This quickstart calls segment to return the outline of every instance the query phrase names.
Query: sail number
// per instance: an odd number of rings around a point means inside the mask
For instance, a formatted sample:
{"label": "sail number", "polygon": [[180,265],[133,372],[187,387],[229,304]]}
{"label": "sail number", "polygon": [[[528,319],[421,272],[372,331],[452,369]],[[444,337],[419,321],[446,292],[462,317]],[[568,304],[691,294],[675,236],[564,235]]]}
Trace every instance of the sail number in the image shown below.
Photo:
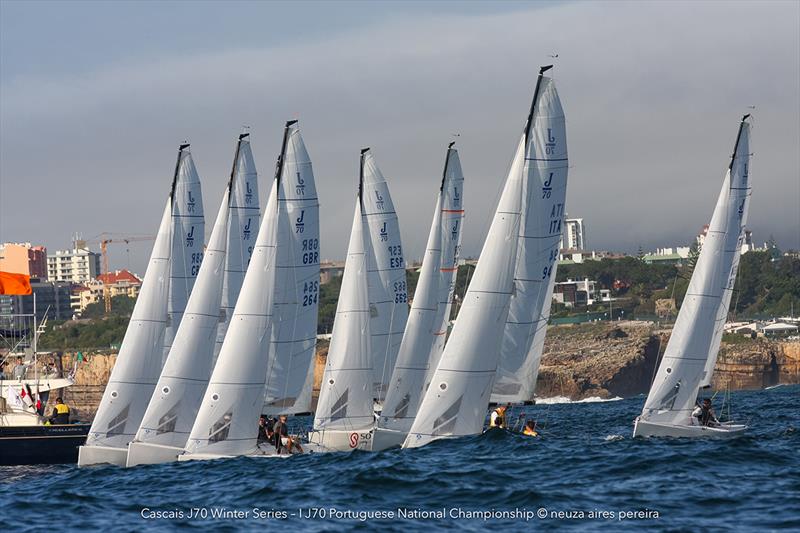
{"label": "sail number", "polygon": [[407,303],[408,301],[406,281],[394,282],[395,303]]}
{"label": "sail number", "polygon": [[317,304],[318,301],[319,285],[318,281],[304,282],[303,293],[303,301],[302,305],[305,307]]}
{"label": "sail number", "polygon": [[319,263],[319,240],[315,238],[302,240],[302,262],[305,266]]}
{"label": "sail number", "polygon": [[197,253],[192,253],[190,258],[191,260],[191,266],[190,270],[192,276],[197,276],[202,262],[203,255],[202,251]]}
{"label": "sail number", "polygon": [[388,246],[387,248],[390,256],[389,260],[390,268],[403,268],[404,263],[403,261],[401,245],[396,245],[392,246]]}

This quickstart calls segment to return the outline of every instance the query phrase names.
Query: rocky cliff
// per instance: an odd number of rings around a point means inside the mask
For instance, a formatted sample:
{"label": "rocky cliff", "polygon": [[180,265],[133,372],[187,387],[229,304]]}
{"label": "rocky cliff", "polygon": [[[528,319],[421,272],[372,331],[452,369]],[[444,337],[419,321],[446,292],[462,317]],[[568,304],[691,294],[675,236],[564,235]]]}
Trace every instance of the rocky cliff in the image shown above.
{"label": "rocky cliff", "polygon": [[[537,396],[545,398],[561,396],[576,400],[594,397],[605,398],[628,397],[648,392],[657,362],[669,338],[669,330],[655,330],[653,323],[626,321],[611,324],[607,322],[557,326],[549,327],[537,387]],[[742,337],[722,344],[712,385],[713,389],[758,389],[782,383],[800,383],[800,342],[779,342],[763,339],[750,340]],[[66,353],[61,356],[61,364],[67,373],[77,363],[76,384],[64,392],[64,398],[83,419],[90,419],[96,410],[116,359],[116,353],[88,355],[85,361],[76,363],[76,353]],[[314,396],[315,402],[324,370],[328,347],[328,341],[320,341],[315,359]]]}

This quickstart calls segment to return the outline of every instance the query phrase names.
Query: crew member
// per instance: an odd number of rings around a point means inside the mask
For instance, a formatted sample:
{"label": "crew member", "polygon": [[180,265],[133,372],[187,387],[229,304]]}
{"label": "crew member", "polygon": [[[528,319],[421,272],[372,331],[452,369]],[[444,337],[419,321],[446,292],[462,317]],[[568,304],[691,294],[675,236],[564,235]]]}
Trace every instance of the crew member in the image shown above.
{"label": "crew member", "polygon": [[536,430],[536,423],[533,419],[528,419],[525,426],[523,430],[523,435],[536,437],[539,434]]}
{"label": "crew member", "polygon": [[56,403],[54,407],[52,416],[50,419],[51,423],[56,424],[70,424],[70,410],[68,406],[64,403],[62,398],[58,396]]}
{"label": "crew member", "polygon": [[490,428],[507,428],[506,413],[508,406],[505,406],[499,406],[493,410],[490,416],[490,420],[489,425]]}
{"label": "crew member", "polygon": [[705,398],[700,406],[700,410],[699,417],[701,425],[711,427],[719,426],[719,422],[715,415],[713,410],[711,401],[709,398]]}
{"label": "crew member", "polygon": [[291,454],[293,449],[296,449],[298,453],[303,453],[303,450],[299,442],[293,439],[288,433],[287,416],[285,415],[280,415],[277,423],[274,427],[274,435],[277,453],[280,454],[283,447]]}

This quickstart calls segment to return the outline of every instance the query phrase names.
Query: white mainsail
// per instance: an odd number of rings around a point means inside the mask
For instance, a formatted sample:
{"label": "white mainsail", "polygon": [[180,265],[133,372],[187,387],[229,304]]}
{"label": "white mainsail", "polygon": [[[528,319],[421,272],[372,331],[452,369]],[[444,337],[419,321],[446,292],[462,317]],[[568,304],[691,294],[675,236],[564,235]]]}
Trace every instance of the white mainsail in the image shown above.
{"label": "white mainsail", "polygon": [[520,227],[514,284],[491,401],[498,403],[519,403],[533,400],[550,312],[565,211],[568,165],[565,119],[562,107],[552,79],[544,76],[538,89],[539,95],[531,112],[533,122],[530,131],[530,140],[524,173]]}
{"label": "white mainsail", "polygon": [[257,444],[257,424],[263,401],[268,351],[271,335],[275,274],[277,207],[278,184],[276,179],[273,185],[250,261],[228,330],[185,448],[187,455],[233,456],[255,452]]}
{"label": "white mainsail", "polygon": [[282,165],[278,187],[277,252],[273,329],[266,380],[264,414],[290,414],[310,411],[317,328],[320,272],[319,259],[319,207],[311,161],[296,121],[290,121],[286,127],[282,156],[278,164]]}
{"label": "white mainsail", "polygon": [[[421,446],[435,439],[478,434],[482,428],[497,367],[501,343],[508,315],[510,298],[513,291],[522,213],[523,182],[527,179],[526,166],[530,146],[534,139],[530,132],[535,117],[529,116],[508,174],[502,194],[471,282],[464,298],[457,320],[410,431],[403,446],[408,448]],[[531,109],[535,110],[540,87],[545,80],[544,73],[550,66],[541,68]]]}
{"label": "white mainsail", "polygon": [[749,168],[750,150],[749,146],[750,126],[746,114],[741,122],[734,150],[701,252],[698,258],[682,305],[670,338],[640,418],[647,424],[690,425],[692,412],[701,384],[710,380],[722,336],[716,334],[718,321],[730,302],[729,292],[733,288],[740,249],[740,238],[745,224],[750,193]]}
{"label": "white mainsail", "polygon": [[[230,181],[224,195],[195,284],[172,346],[135,438],[129,448],[127,466],[138,464],[174,460],[187,441],[210,376],[213,353],[218,324],[225,263],[230,187]],[[163,457],[150,444],[172,447],[175,451]]]}
{"label": "white mainsail", "polygon": [[449,320],[461,241],[461,228],[464,216],[463,203],[463,176],[457,150],[453,148],[452,142],[448,148],[443,174],[419,279],[414,296],[407,324],[383,407],[379,427],[407,433],[410,429],[423,395],[427,376],[433,373],[444,348]]}
{"label": "white mainsail", "polygon": [[188,145],[184,144],[180,148],[172,194],[172,236],[170,260],[170,278],[168,312],[168,318],[164,338],[163,361],[165,361],[180,323],[202,261],[205,231],[201,185]]}
{"label": "white mainsail", "polygon": [[221,309],[213,360],[216,361],[227,331],[253,250],[256,236],[260,223],[260,208],[258,186],[258,177],[253,157],[248,132],[239,135],[232,173],[232,183],[229,202],[229,216],[226,247],[227,253],[223,283]]}
{"label": "white mainsail", "polygon": [[377,165],[369,148],[364,148],[361,155],[361,198],[367,236],[371,244],[368,250],[369,264],[369,285],[371,352],[373,371],[373,397],[382,400],[391,377],[408,317],[408,299],[405,267],[398,220],[386,180]]}
{"label": "white mainsail", "polygon": [[372,384],[373,369],[370,354],[370,310],[369,306],[367,272],[369,265],[369,244],[365,230],[366,225],[362,215],[362,200],[360,191],[356,204],[345,266],[332,334],[314,420],[314,430],[323,433],[321,441],[325,440],[324,432],[330,430],[338,431],[371,430],[374,422]]}
{"label": "white mainsail", "polygon": [[185,145],[180,147],[171,194],[165,208],[140,292],[137,298],[125,336],[85,444],[80,448],[78,465],[85,465],[107,462],[124,465],[127,453],[127,444],[134,438],[161,371],[170,284],[170,260],[173,223],[175,181],[178,180]]}

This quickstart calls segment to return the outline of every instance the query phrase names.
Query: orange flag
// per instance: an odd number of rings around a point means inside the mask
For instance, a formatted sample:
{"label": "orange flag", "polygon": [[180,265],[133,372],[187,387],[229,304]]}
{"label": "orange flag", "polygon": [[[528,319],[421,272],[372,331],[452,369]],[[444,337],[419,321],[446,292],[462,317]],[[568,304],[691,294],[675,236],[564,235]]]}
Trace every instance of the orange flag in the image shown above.
{"label": "orange flag", "polygon": [[0,271],[0,295],[28,295],[32,294],[32,289],[30,283],[30,276],[25,274],[4,272]]}

